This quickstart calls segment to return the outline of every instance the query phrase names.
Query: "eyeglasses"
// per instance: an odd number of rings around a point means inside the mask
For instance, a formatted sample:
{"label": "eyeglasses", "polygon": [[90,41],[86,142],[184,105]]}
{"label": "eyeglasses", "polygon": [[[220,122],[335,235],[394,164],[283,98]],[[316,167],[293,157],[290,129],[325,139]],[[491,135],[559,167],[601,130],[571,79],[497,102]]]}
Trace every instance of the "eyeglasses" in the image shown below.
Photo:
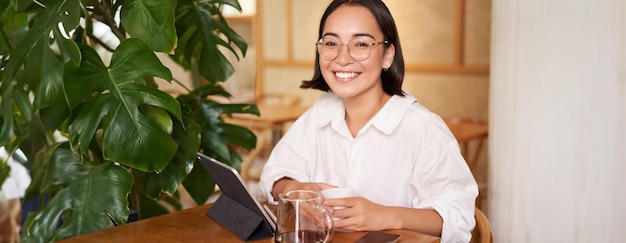
{"label": "eyeglasses", "polygon": [[336,39],[332,37],[324,37],[316,43],[318,52],[321,58],[325,60],[330,61],[334,60],[338,55],[340,51],[342,45],[346,45],[348,52],[353,59],[357,61],[361,61],[366,60],[370,56],[372,48],[377,45],[382,44],[388,44],[388,41],[374,42],[376,41],[366,38],[355,38],[351,40],[346,44],[342,44]]}

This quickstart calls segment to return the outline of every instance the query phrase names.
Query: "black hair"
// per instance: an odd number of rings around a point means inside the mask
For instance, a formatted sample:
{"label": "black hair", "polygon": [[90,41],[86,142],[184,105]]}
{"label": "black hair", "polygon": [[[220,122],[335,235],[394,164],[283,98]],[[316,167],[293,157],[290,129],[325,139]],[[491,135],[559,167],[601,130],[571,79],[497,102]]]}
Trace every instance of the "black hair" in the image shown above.
{"label": "black hair", "polygon": [[[342,5],[362,6],[368,9],[374,16],[384,37],[389,43],[394,45],[395,49],[395,54],[393,62],[388,70],[381,72],[381,78],[384,92],[391,95],[405,96],[402,90],[402,84],[404,77],[404,62],[397,29],[395,22],[387,6],[380,0],[333,0],[326,9],[320,21],[318,39],[322,38],[324,25],[329,15]],[[300,87],[305,89],[310,88],[326,91],[331,90],[321,73],[319,62],[319,54],[316,49],[316,57],[314,74],[312,79],[303,81]]]}

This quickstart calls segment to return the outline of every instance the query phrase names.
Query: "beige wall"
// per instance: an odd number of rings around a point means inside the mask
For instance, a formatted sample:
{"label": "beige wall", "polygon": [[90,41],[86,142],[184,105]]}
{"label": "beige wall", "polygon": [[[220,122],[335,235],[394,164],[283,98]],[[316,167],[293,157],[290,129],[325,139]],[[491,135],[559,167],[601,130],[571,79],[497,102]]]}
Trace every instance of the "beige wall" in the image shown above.
{"label": "beige wall", "polygon": [[[491,0],[385,0],[397,23],[406,64],[404,90],[412,94],[426,106],[443,117],[459,116],[488,119],[491,6]],[[243,6],[254,10],[245,9],[243,14],[231,13],[228,18],[230,26],[250,44],[247,55],[238,61],[234,56],[226,52],[236,68],[236,72],[225,84],[235,97],[245,99],[253,93],[272,92],[281,92],[301,94],[304,106],[312,104],[320,93],[315,90],[303,90],[298,88],[300,82],[312,77],[319,20],[329,0],[265,0]],[[188,73],[173,71],[179,80],[184,81],[188,79]],[[169,86],[179,89],[177,84]],[[162,82],[165,90],[167,84]]]}
{"label": "beige wall", "polygon": [[[491,0],[421,0],[417,1],[399,0],[385,0],[397,23],[406,64],[406,74],[403,88],[432,110],[442,116],[461,116],[488,119],[490,26]],[[257,81],[256,92],[289,92],[303,95],[303,104],[311,105],[320,92],[298,89],[301,80],[312,78],[315,53],[314,43],[316,42],[319,20],[326,6],[329,1],[287,0],[265,0],[257,2],[256,22],[257,34],[255,42],[260,47],[257,51]]]}

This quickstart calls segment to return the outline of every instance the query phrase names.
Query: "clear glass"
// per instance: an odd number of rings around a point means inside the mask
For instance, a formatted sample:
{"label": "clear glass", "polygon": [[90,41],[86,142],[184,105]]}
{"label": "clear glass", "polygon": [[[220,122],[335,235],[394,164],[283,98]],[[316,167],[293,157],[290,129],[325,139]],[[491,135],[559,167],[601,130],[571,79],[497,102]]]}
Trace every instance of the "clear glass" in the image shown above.
{"label": "clear glass", "polygon": [[322,204],[322,197],[318,192],[306,190],[293,190],[280,195],[277,216],[277,227],[274,242],[277,243],[325,243],[330,242],[334,233],[334,229],[333,220],[328,210]]}
{"label": "clear glass", "polygon": [[343,44],[334,37],[324,37],[316,43],[318,52],[321,58],[325,60],[331,61],[335,59],[338,55],[341,49],[341,46],[346,45],[348,52],[353,59],[358,61],[362,61],[367,59],[370,55],[373,47],[380,44],[388,44],[388,41],[384,41],[378,42],[370,38],[364,37],[360,37],[350,40],[347,44]]}

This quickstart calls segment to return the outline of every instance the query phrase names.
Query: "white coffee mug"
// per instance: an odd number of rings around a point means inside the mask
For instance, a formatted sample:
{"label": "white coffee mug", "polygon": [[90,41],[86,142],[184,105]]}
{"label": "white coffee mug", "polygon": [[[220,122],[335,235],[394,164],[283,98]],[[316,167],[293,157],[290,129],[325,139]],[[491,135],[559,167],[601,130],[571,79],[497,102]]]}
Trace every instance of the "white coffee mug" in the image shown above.
{"label": "white coffee mug", "polygon": [[356,193],[352,190],[347,188],[331,188],[329,189],[325,189],[320,192],[324,198],[329,199],[342,198],[351,197],[355,197]]}
{"label": "white coffee mug", "polygon": [[[345,188],[329,188],[331,189],[327,189],[320,191],[320,192],[325,199],[332,199],[341,198],[354,197],[357,195],[356,194],[353,190]],[[347,208],[348,207],[342,206],[333,206],[333,210],[338,210]],[[339,220],[342,218],[333,218],[333,220]]]}

